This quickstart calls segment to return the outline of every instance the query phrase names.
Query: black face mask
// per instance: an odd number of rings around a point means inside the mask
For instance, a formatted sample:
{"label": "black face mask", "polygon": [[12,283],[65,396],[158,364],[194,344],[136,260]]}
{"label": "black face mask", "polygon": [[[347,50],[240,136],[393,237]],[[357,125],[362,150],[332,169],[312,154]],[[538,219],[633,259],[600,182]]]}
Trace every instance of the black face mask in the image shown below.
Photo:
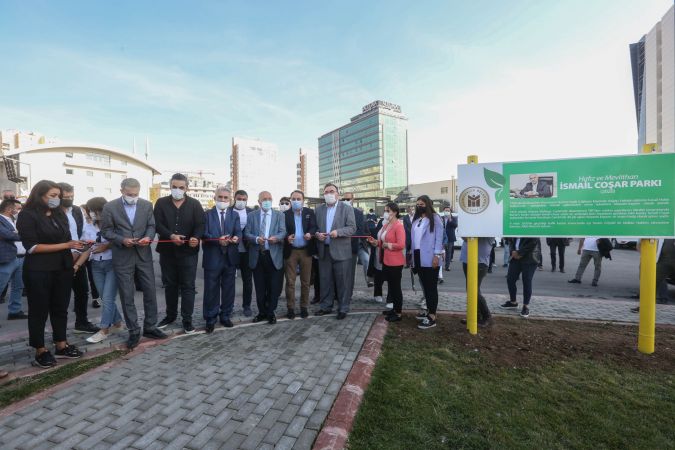
{"label": "black face mask", "polygon": [[73,206],[73,200],[71,199],[62,199],[61,202],[61,206],[68,208]]}
{"label": "black face mask", "polygon": [[416,214],[420,215],[426,212],[426,207],[420,206],[416,206]]}

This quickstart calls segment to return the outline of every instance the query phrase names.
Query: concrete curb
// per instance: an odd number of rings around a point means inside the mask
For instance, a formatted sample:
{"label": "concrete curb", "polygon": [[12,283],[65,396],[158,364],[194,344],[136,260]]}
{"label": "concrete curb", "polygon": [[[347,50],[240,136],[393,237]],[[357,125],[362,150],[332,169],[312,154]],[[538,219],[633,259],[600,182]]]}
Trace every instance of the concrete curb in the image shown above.
{"label": "concrete curb", "polygon": [[314,450],[334,450],[346,448],[348,435],[352,428],[356,414],[363,399],[365,391],[370,381],[375,364],[381,352],[382,343],[388,327],[388,323],[381,314],[374,322],[358,356],[351,369],[316,440],[313,447]]}

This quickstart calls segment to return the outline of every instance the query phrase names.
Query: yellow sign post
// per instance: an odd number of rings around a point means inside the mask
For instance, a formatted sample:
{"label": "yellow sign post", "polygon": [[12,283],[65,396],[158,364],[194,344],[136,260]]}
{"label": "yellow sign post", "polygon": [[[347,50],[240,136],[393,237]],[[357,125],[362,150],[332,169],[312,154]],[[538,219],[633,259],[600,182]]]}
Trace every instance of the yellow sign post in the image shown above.
{"label": "yellow sign post", "polygon": [[[477,334],[477,307],[478,285],[478,237],[470,237],[466,239],[467,251],[467,277],[466,281],[467,291],[467,315],[466,319],[468,332],[473,335]],[[467,164],[477,164],[479,158],[475,155],[471,155],[467,157]]]}
{"label": "yellow sign post", "polygon": [[[648,354],[654,354],[656,309],[656,254],[657,244],[655,239],[642,239],[640,243],[640,298],[639,303],[640,307],[639,318],[638,341],[638,350],[643,353]],[[654,152],[656,148],[656,144],[645,144],[642,149],[642,153],[650,153]]]}

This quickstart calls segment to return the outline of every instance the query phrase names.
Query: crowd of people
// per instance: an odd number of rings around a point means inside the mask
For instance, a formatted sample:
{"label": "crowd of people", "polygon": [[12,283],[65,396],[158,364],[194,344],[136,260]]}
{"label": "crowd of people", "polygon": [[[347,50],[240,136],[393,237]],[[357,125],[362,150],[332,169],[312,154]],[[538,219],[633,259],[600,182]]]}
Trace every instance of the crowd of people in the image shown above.
{"label": "crowd of people", "polygon": [[[152,203],[139,197],[141,185],[132,177],[121,181],[121,197],[111,201],[96,196],[80,207],[74,205],[74,186],[45,180],[36,183],[24,205],[10,192],[4,193],[0,208],[0,289],[9,290],[8,320],[28,319],[29,345],[35,349],[34,365],[45,369],[54,366],[57,358],[80,358],[83,353],[66,339],[69,300],[74,296],[75,332],[91,334],[86,341],[98,344],[112,333],[128,333],[127,347],[134,350],[142,336],[155,340],[167,337],[162,330],[180,318],[185,334],[195,333],[193,321],[199,253],[202,249],[204,331],[211,334],[217,325],[231,328],[235,305],[235,277],[241,275],[243,314],[254,322],[276,323],[278,303],[285,284],[286,318],[308,317],[310,304],[319,305],[314,315],[322,316],[336,312],[337,321],[348,316],[359,262],[368,287],[373,287],[373,301],[387,305],[383,312],[389,322],[402,321],[403,297],[401,285],[403,269],[409,267],[423,289],[423,306],[417,316],[420,331],[435,327],[438,304],[438,287],[453,258],[458,221],[450,206],[437,213],[430,197],[423,195],[405,212],[394,201],[386,204],[381,218],[371,209],[367,215],[353,205],[354,195],[329,182],[323,189],[323,203],[312,209],[306,206],[304,192],[297,190],[280,199],[275,209],[271,193],[263,190],[251,204],[247,191],[217,187],[213,207],[205,211],[197,200],[189,196],[188,178],[177,172],[170,180],[170,194]],[[509,299],[502,308],[519,308],[516,282],[521,279],[523,291],[521,316],[528,318],[534,274],[543,264],[540,238],[523,237],[502,239]],[[478,239],[478,326],[492,325],[491,313],[479,287],[495,262],[495,238]],[[580,264],[571,283],[579,283],[590,260],[595,264],[592,286],[597,286],[603,257],[611,257],[605,238],[588,237],[579,241]],[[564,256],[569,238],[547,238],[553,271],[564,272]],[[159,321],[152,248],[155,242],[166,300],[165,316]],[[673,240],[665,240],[660,248],[661,279],[673,273]],[[87,316],[89,291],[102,312],[99,325],[92,324]],[[136,291],[142,291],[143,321],[140,325],[134,299]],[[50,319],[54,344],[53,353],[45,342],[45,324]],[[467,275],[467,245],[463,245],[459,259]],[[300,278],[300,308],[296,308],[296,278]],[[21,310],[21,295],[27,296],[28,314]],[[255,288],[257,313],[253,315],[252,301]],[[310,286],[314,285],[314,298],[310,301]],[[382,289],[387,282],[386,302]]]}

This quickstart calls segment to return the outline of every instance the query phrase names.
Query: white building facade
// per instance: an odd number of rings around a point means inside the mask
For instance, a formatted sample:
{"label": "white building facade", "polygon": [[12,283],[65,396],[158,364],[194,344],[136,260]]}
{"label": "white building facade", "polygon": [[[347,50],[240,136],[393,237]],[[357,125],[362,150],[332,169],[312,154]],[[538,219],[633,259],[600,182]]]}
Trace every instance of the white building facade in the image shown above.
{"label": "white building facade", "polygon": [[633,84],[638,132],[638,152],[642,149],[645,144],[655,144],[655,151],[662,152],[675,152],[675,6],[672,6],[655,26],[636,43],[630,45],[630,51],[633,75]]}
{"label": "white building facade", "polygon": [[279,151],[277,145],[257,139],[234,137],[232,141],[232,150],[230,158],[230,174],[233,192],[242,189],[249,194],[249,205],[256,204],[259,193],[264,190],[272,193],[273,198],[276,202],[281,196],[288,196],[290,192],[289,186],[295,186],[292,174],[280,169],[279,160]]}
{"label": "white building facade", "polygon": [[160,184],[161,189],[160,192],[161,197],[170,195],[170,189],[169,178],[175,173],[181,173],[187,177],[189,189],[188,195],[199,201],[204,209],[212,208],[215,203],[214,201],[215,191],[218,186],[226,184],[214,181],[210,176],[213,173],[204,171],[165,171],[163,179]]}

